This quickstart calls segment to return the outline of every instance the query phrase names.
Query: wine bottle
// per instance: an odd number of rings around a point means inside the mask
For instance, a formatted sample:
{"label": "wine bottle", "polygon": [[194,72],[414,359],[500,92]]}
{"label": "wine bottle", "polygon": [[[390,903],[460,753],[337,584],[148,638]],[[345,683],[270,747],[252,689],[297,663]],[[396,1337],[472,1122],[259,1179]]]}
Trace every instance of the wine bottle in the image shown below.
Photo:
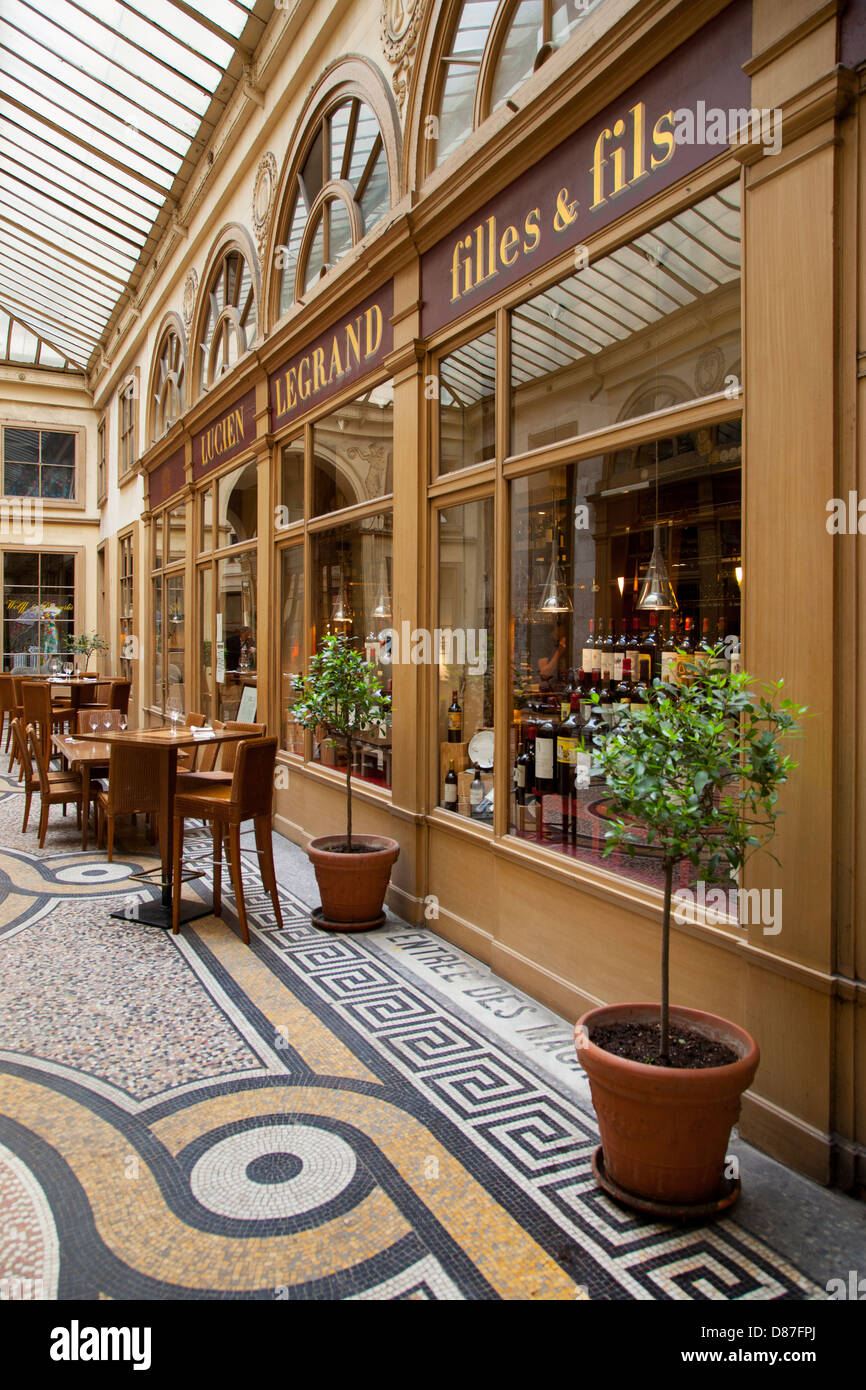
{"label": "wine bottle", "polygon": [[592,709],[591,693],[594,687],[593,682],[594,674],[581,669],[579,673],[580,679],[580,711],[582,724],[586,724]]}
{"label": "wine bottle", "polygon": [[633,697],[633,690],[631,672],[631,659],[626,656],[623,662],[623,675],[614,692],[614,702],[616,723],[624,709],[630,707]]}
{"label": "wine bottle", "polygon": [[649,620],[650,626],[640,647],[639,670],[639,676],[649,686],[656,675],[658,667],[659,651],[657,639],[657,627],[658,621],[657,612],[651,611]]}
{"label": "wine bottle", "polygon": [[575,692],[571,698],[571,707],[567,719],[561,724],[557,736],[557,780],[562,809],[562,840],[568,840],[573,835],[571,806],[574,790],[574,782],[580,738],[579,695]]}
{"label": "wine bottle", "polygon": [[589,634],[585,641],[582,651],[582,666],[584,671],[588,672],[592,669],[594,662],[595,636],[594,635],[594,619],[590,618],[589,623]]}
{"label": "wine bottle", "polygon": [[614,706],[613,697],[610,686],[603,681],[598,708],[609,732],[614,726]]}
{"label": "wine bottle", "polygon": [[683,638],[679,645],[681,650],[685,651],[688,655],[692,655],[694,651],[693,622],[692,618],[685,618],[685,629]]}
{"label": "wine bottle", "polygon": [[447,712],[448,727],[447,732],[447,742],[458,743],[462,742],[462,708],[458,701],[458,692],[455,688],[452,693],[452,701]]}
{"label": "wine bottle", "polygon": [[614,655],[614,666],[613,679],[614,687],[622,680],[624,660],[627,654],[628,648],[628,636],[627,623],[624,618],[621,625],[621,633],[619,638],[616,643],[616,647]]}
{"label": "wine bottle", "polygon": [[670,621],[669,634],[662,647],[661,662],[661,681],[671,684],[677,684],[676,663],[677,639],[676,635],[677,621],[673,616]]}
{"label": "wine bottle", "polygon": [[526,794],[535,793],[536,785],[535,745],[537,728],[534,723],[527,726],[526,730],[525,753],[526,761],[525,788]]}
{"label": "wine bottle", "polygon": [[612,683],[613,678],[615,645],[612,624],[611,629],[605,638],[602,647],[601,673],[603,686],[609,689]]}
{"label": "wine bottle", "polygon": [[555,791],[555,749],[556,735],[553,722],[548,719],[537,729],[535,744],[535,771],[536,789],[539,795],[544,795]]}
{"label": "wine bottle", "polygon": [[574,672],[573,668],[568,670],[568,675],[566,687],[560,694],[560,718],[563,722],[567,720],[569,716],[571,708],[571,696],[575,689]]}
{"label": "wine bottle", "polygon": [[643,707],[649,703],[649,688],[642,675],[634,685],[632,693],[632,706]]}
{"label": "wine bottle", "polygon": [[473,816],[477,815],[477,810],[484,798],[486,793],[479,766],[475,763],[474,768],[474,777],[470,786],[470,815]]}
{"label": "wine bottle", "polygon": [[444,788],[444,805],[446,809],[457,812],[458,808],[458,781],[457,776],[454,770],[454,759],[449,759],[449,770],[445,777]]}
{"label": "wine bottle", "polygon": [[525,746],[522,742],[518,748],[518,752],[515,769],[515,788],[517,805],[525,805],[527,789],[527,777],[530,761],[529,757],[525,750]]}
{"label": "wine bottle", "polygon": [[732,667],[728,655],[728,644],[726,638],[724,617],[718,617],[717,624],[716,647],[721,649],[715,657],[715,669],[722,673],[728,673]]}

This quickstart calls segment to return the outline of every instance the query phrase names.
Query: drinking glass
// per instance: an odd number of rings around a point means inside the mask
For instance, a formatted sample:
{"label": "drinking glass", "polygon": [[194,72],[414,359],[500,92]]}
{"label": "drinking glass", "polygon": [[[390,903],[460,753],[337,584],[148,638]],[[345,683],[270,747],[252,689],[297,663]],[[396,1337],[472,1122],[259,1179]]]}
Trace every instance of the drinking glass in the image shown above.
{"label": "drinking glass", "polygon": [[97,711],[91,711],[88,720],[88,725],[91,731],[91,733],[95,735],[99,726],[99,715]]}
{"label": "drinking glass", "polygon": [[107,710],[103,712],[102,721],[104,730],[109,731],[112,729],[113,721],[112,711]]}
{"label": "drinking glass", "polygon": [[167,705],[167,711],[172,722],[172,734],[176,733],[178,721],[182,716],[182,707],[180,699],[177,695],[172,695],[168,698]]}

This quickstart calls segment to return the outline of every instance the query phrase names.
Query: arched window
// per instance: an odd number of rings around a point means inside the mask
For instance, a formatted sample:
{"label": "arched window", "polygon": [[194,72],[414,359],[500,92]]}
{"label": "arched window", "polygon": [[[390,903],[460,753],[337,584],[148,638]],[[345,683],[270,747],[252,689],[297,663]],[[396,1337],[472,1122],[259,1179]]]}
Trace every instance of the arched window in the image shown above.
{"label": "arched window", "polygon": [[212,266],[197,318],[199,326],[196,345],[197,388],[200,393],[208,389],[250,349],[258,335],[258,301],[257,267],[253,254],[247,254],[237,245],[228,244],[220,252]]}
{"label": "arched window", "polygon": [[150,414],[149,443],[153,444],[165,435],[181,416],[186,406],[186,376],[187,356],[186,343],[182,325],[176,315],[170,315],[158,338],[151,374],[149,410]]}
{"label": "arched window", "polygon": [[279,277],[278,317],[282,315],[301,297],[384,216],[391,204],[391,182],[388,157],[379,123],[370,105],[355,94],[341,98],[316,120],[306,133],[294,178],[290,186],[276,260]]}
{"label": "arched window", "polygon": [[439,58],[433,102],[437,123],[432,166],[441,164],[489,114],[503,104],[544,61],[570,37],[605,0],[464,0],[455,6],[452,21]]}

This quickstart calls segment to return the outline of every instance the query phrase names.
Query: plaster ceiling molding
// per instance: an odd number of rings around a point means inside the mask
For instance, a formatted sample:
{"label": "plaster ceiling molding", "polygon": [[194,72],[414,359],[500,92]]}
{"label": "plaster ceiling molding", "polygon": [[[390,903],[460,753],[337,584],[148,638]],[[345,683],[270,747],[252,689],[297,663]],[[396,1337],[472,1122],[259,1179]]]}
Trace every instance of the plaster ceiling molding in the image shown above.
{"label": "plaster ceiling molding", "polygon": [[394,68],[392,84],[399,111],[402,117],[408,91],[412,63],[417,43],[422,7],[421,0],[383,0],[381,21],[384,51],[387,58]]}
{"label": "plaster ceiling molding", "polygon": [[198,274],[194,267],[188,271],[184,284],[182,307],[182,314],[185,327],[189,332],[196,304],[198,288]]}
{"label": "plaster ceiling molding", "polygon": [[267,151],[260,159],[255,178],[252,197],[252,213],[259,264],[263,267],[265,249],[268,231],[274,207],[278,180],[278,168],[276,159],[272,151]]}

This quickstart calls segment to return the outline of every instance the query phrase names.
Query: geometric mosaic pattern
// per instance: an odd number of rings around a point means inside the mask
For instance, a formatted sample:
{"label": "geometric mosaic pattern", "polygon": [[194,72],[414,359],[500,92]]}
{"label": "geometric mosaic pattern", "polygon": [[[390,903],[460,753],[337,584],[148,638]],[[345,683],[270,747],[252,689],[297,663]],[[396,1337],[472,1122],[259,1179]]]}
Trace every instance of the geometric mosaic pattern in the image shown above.
{"label": "geometric mosaic pattern", "polygon": [[[708,1226],[675,1229],[623,1211],[595,1186],[589,1167],[598,1136],[574,1055],[543,1068],[537,1049],[549,1044],[527,1023],[525,1046],[485,1025],[483,1011],[497,1006],[497,983],[468,991],[465,1005],[436,981],[436,955],[450,956],[433,934],[390,920],[379,933],[334,937],[311,926],[308,903],[281,884],[283,927],[278,930],[252,854],[244,860],[251,947],[235,935],[232,897],[224,884],[224,920],[200,918],[177,937],[109,913],[150,893],[126,875],[153,862],[151,847],[134,831],[121,838],[112,867],[96,851],[81,854],[74,823],[53,815],[44,851],[20,833],[21,793],[6,779],[0,789],[0,1197],[6,1217],[0,1237],[0,1297],[437,1300],[496,1299],[782,1300],[824,1297],[803,1274],[728,1217]],[[210,839],[190,832],[189,852]],[[186,891],[209,891],[206,878]]]}

